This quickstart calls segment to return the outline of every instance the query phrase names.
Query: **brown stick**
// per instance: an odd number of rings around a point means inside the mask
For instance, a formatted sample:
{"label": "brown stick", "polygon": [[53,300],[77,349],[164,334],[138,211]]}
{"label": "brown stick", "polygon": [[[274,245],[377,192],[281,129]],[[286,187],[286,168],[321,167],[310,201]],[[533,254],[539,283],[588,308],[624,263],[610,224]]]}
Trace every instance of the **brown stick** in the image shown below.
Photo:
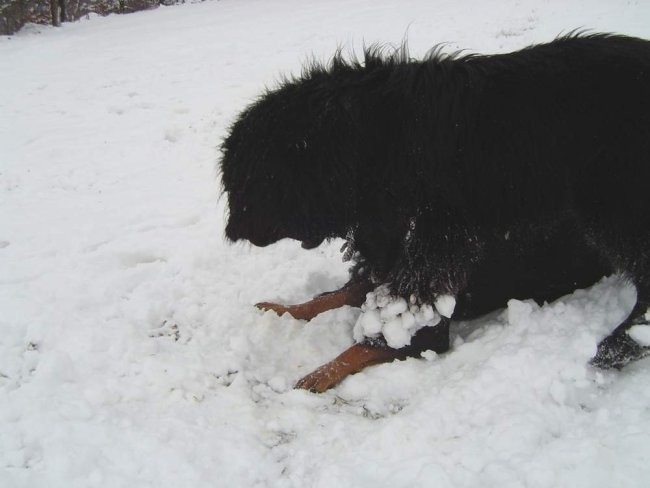
{"label": "brown stick", "polygon": [[295,388],[306,389],[314,392],[321,393],[335,386],[348,376],[356,373],[369,366],[392,361],[402,355],[400,350],[394,349],[388,347],[374,346],[366,344],[355,344],[342,353],[333,360],[318,368],[298,381]]}
{"label": "brown stick", "polygon": [[359,307],[364,301],[366,295],[372,288],[371,282],[366,281],[349,283],[341,289],[318,296],[311,300],[302,304],[290,305],[285,305],[269,302],[262,302],[255,305],[258,309],[275,311],[279,315],[287,313],[300,320],[310,320],[322,312],[346,305]]}

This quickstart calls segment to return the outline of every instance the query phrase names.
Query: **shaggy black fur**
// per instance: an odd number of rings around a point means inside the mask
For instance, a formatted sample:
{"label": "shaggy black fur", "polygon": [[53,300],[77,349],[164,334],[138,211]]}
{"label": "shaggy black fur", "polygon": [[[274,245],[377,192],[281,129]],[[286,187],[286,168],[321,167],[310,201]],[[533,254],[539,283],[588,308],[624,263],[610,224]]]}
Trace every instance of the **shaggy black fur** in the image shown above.
{"label": "shaggy black fur", "polygon": [[456,316],[463,315],[463,300],[475,304],[470,311],[498,306],[508,296],[548,298],[573,286],[583,286],[614,269],[623,273],[638,287],[638,302],[630,317],[600,344],[595,364],[618,367],[645,353],[625,332],[633,323],[641,323],[650,301],[650,63],[650,42],[636,38],[599,34],[574,34],[504,55],[443,55],[436,49],[424,60],[411,60],[404,48],[386,56],[377,48],[366,50],[364,62],[345,61],[339,53],[328,66],[310,66],[300,78],[287,80],[277,89],[265,93],[238,117],[223,144],[222,176],[230,210],[226,233],[230,240],[246,239],[261,247],[283,238],[298,239],[308,249],[329,238],[345,237],[357,263],[352,272],[390,285],[392,293],[430,303],[437,294],[453,293],[459,300]]}

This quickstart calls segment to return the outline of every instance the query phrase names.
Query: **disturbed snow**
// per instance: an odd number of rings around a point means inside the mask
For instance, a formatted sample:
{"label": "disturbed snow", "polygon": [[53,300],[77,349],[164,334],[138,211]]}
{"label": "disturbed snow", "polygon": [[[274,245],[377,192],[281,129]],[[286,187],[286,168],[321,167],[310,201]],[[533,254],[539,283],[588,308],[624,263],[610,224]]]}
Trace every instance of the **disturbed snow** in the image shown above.
{"label": "disturbed snow", "polygon": [[[224,203],[215,172],[216,148],[233,116],[282,73],[299,71],[301,60],[330,55],[340,43],[356,47],[376,41],[399,43],[406,31],[415,57],[444,40],[448,48],[497,53],[544,41],[578,26],[650,37],[650,3],[626,0],[517,0],[446,2],[224,0],[65,24],[61,29],[30,27],[16,37],[0,39],[0,92],[0,333],[0,487],[294,486],[579,487],[643,487],[650,477],[650,359],[639,361],[620,373],[593,371],[587,364],[599,341],[632,309],[635,291],[616,276],[548,305],[511,301],[506,309],[471,323],[454,323],[452,352],[368,368],[321,396],[291,389],[296,380],[350,346],[360,310],[347,307],[322,314],[308,323],[252,308],[259,300],[299,301],[344,284],[347,272],[335,242],[307,252],[288,240],[262,250],[223,242]],[[647,328],[632,331],[640,341],[648,340]]]}

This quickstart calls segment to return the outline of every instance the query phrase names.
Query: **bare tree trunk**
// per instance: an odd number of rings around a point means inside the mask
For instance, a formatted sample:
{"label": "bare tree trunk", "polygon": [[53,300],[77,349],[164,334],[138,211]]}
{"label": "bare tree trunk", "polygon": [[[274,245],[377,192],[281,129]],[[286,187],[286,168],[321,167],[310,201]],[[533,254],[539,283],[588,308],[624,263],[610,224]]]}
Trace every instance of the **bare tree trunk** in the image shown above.
{"label": "bare tree trunk", "polygon": [[60,25],[59,18],[59,9],[58,0],[49,0],[50,10],[51,19],[53,27],[54,26],[58,26]]}
{"label": "bare tree trunk", "polygon": [[60,13],[60,21],[63,22],[67,21],[67,16],[66,9],[65,0],[58,0],[59,9]]}

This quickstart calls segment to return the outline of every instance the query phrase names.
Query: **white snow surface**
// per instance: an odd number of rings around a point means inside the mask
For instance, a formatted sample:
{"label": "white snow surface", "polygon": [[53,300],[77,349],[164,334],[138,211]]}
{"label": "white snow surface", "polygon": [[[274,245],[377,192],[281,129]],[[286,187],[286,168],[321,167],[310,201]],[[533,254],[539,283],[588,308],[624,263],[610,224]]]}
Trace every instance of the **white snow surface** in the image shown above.
{"label": "white snow surface", "polygon": [[336,241],[309,252],[286,240],[264,249],[224,242],[225,199],[219,199],[217,147],[233,117],[263,89],[313,56],[323,60],[340,45],[354,49],[378,41],[398,44],[406,34],[415,57],[442,41],[451,49],[504,53],[579,27],[650,37],[650,2],[642,0],[459,0],[360,0],[222,0],[88,20],[55,28],[29,26],[13,38],[0,38],[0,388],[0,487],[437,487],[646,487],[650,479],[650,360],[641,360],[618,373],[593,371],[587,364],[599,341],[632,309],[636,292],[617,276],[544,306],[512,300],[505,311],[453,328],[453,351],[369,368],[321,395],[291,389],[295,381],[353,344],[352,328],[360,311],[348,307],[322,314],[309,323],[252,308],[260,300],[300,301],[345,283],[347,273]]}

